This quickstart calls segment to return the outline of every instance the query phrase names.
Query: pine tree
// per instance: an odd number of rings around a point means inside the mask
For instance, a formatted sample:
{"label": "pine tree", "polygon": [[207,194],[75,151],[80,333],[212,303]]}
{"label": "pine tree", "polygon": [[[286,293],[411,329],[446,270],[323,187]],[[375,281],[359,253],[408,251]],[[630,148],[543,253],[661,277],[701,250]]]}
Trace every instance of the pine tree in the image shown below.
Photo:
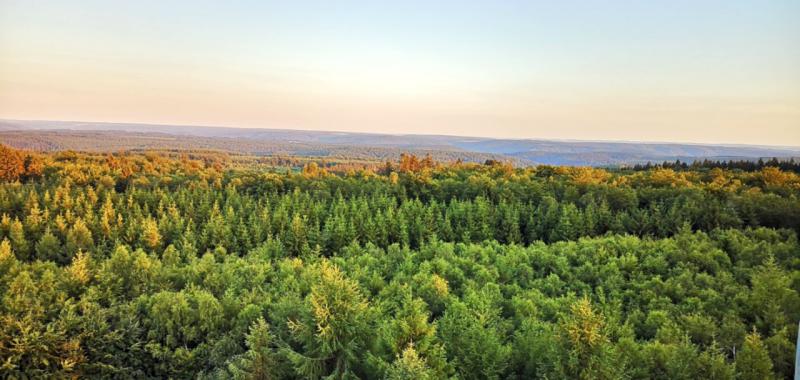
{"label": "pine tree", "polygon": [[245,353],[232,360],[228,366],[228,370],[234,379],[261,380],[267,380],[279,378],[277,374],[277,359],[273,347],[273,338],[269,330],[269,326],[266,321],[262,317],[253,322],[248,333],[245,338],[245,343],[248,349]]}
{"label": "pine tree", "polygon": [[414,368],[421,370],[425,375],[431,378],[442,378],[447,377],[447,366],[444,348],[436,336],[436,326],[429,322],[431,316],[426,304],[421,298],[412,298],[410,286],[404,294],[402,303],[395,313],[394,319],[389,319],[383,326],[384,335],[382,340],[389,346],[389,352],[397,358],[393,364],[402,374]]}
{"label": "pine tree", "polygon": [[160,247],[161,243],[161,235],[159,231],[158,226],[152,218],[148,218],[144,220],[142,227],[142,231],[140,240],[143,245],[147,248],[151,250],[156,250]]}
{"label": "pine tree", "polygon": [[450,362],[455,366],[460,378],[469,379],[498,379],[503,378],[508,366],[511,353],[511,347],[505,344],[499,309],[496,303],[492,301],[496,294],[480,292],[467,295],[465,302],[455,301],[449,304],[444,315],[437,324],[439,335],[442,340]]}
{"label": "pine tree", "polygon": [[39,206],[37,198],[35,194],[31,192],[28,197],[28,199],[26,202],[26,207],[28,211],[28,214],[25,219],[25,223],[26,227],[29,231],[37,233],[41,231],[41,227],[46,221],[44,216]]}
{"label": "pine tree", "polygon": [[30,248],[29,244],[26,239],[24,229],[22,223],[16,218],[11,224],[9,233],[9,237],[11,241],[12,246],[19,260],[24,261],[28,261],[30,258]]}
{"label": "pine tree", "polygon": [[325,260],[319,267],[319,282],[313,286],[307,299],[311,320],[289,320],[289,326],[294,338],[304,346],[304,354],[287,348],[284,351],[300,376],[306,378],[318,378],[324,376],[331,378],[352,377],[356,368],[359,352],[365,349],[370,332],[368,328],[370,319],[368,304],[358,288],[357,283],[345,277],[339,269]]}
{"label": "pine tree", "polygon": [[8,273],[17,265],[17,260],[14,254],[10,243],[7,239],[3,239],[0,243],[0,280]]}
{"label": "pine tree", "polygon": [[173,244],[169,244],[162,254],[162,263],[167,267],[174,267],[179,265],[183,261],[180,254]]}
{"label": "pine tree", "polygon": [[57,237],[47,228],[42,236],[35,246],[36,256],[39,260],[48,261],[55,261],[61,264],[66,264],[68,261],[68,257],[62,248],[61,243]]}
{"label": "pine tree", "polygon": [[77,250],[90,251],[93,247],[93,241],[91,232],[81,218],[77,218],[71,229],[68,231],[67,235],[66,250],[70,258],[79,251]]}
{"label": "pine tree", "polygon": [[71,278],[82,286],[86,285],[91,279],[91,257],[87,254],[79,250],[68,269]]}
{"label": "pine tree", "polygon": [[565,337],[564,341],[569,351],[570,359],[568,363],[567,373],[576,378],[585,379],[611,379],[618,378],[621,368],[614,362],[609,343],[609,339],[605,331],[605,321],[603,315],[595,312],[588,298],[581,298],[570,307],[570,312],[562,322],[561,327]]}
{"label": "pine tree", "polygon": [[302,256],[310,252],[310,247],[308,243],[308,238],[306,230],[307,218],[303,218],[299,214],[295,214],[292,219],[290,227],[286,235],[286,244],[292,255],[298,256]]}
{"label": "pine tree", "polygon": [[755,330],[746,336],[744,344],[740,352],[737,353],[735,364],[739,379],[746,380],[763,380],[773,378],[772,369],[773,365],[768,352],[761,339],[760,335]]}
{"label": "pine tree", "polygon": [[428,380],[437,378],[424,360],[420,358],[414,347],[413,343],[410,343],[397,357],[388,371],[386,378],[390,380]]}

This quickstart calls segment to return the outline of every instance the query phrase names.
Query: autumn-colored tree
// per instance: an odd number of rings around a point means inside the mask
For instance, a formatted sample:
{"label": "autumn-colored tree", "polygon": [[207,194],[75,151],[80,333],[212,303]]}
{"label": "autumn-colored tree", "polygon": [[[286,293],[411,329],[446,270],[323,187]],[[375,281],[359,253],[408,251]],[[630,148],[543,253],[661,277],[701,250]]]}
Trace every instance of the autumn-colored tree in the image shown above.
{"label": "autumn-colored tree", "polygon": [[154,250],[161,246],[162,237],[159,231],[157,223],[151,218],[146,218],[143,222],[142,226],[141,241],[143,245],[149,249]]}
{"label": "autumn-colored tree", "polygon": [[327,175],[327,172],[325,168],[321,168],[316,162],[312,161],[303,166],[302,173],[305,178],[316,178]]}
{"label": "autumn-colored tree", "polygon": [[607,181],[611,176],[608,172],[602,169],[598,169],[587,167],[582,167],[578,168],[575,168],[572,174],[573,179],[577,184],[584,185],[593,185],[603,183]]}
{"label": "autumn-colored tree", "polygon": [[403,153],[400,157],[399,170],[402,172],[414,172],[419,170],[422,166],[418,158],[414,154]]}
{"label": "autumn-colored tree", "polygon": [[92,277],[91,269],[91,257],[87,254],[79,250],[68,268],[68,272],[71,278],[81,286],[88,284]]}
{"label": "autumn-colored tree", "polygon": [[25,160],[23,155],[17,150],[2,144],[0,144],[0,180],[7,181],[14,181],[20,178],[20,176],[24,174],[25,168]]}

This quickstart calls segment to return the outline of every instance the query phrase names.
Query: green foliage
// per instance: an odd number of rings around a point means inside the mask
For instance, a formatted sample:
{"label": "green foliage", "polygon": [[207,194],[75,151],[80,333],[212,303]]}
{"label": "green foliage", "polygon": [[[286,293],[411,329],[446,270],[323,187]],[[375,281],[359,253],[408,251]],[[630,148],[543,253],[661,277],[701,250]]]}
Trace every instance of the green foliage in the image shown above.
{"label": "green foliage", "polygon": [[736,368],[740,379],[750,380],[761,379],[768,379],[772,377],[772,363],[769,354],[758,333],[754,331],[745,338],[743,348],[738,354],[736,358]]}
{"label": "green foliage", "polygon": [[482,292],[478,294],[470,293],[466,298],[466,302],[455,301],[448,306],[447,310],[438,325],[441,338],[446,343],[444,347],[461,377],[467,379],[477,379],[481,378],[496,379],[502,378],[507,369],[508,362],[511,352],[510,347],[504,343],[504,338],[506,327],[503,320],[499,314],[500,310],[490,297],[487,293]]}
{"label": "green foliage", "polygon": [[558,167],[516,168],[498,163],[445,165],[406,155],[402,165],[338,176],[325,165],[307,165],[304,173],[246,169],[216,156],[192,154],[176,159],[155,154],[90,155],[71,153],[40,157],[44,170],[0,183],[0,378],[83,378],[328,379],[361,378],[418,379],[696,378],[737,379],[791,378],[800,309],[800,175],[766,167],[750,172],[717,168],[640,168],[635,171]]}
{"label": "green foliage", "polygon": [[278,378],[277,371],[277,363],[276,354],[273,347],[274,343],[274,339],[269,330],[269,326],[263,318],[260,318],[254,322],[245,338],[246,344],[248,350],[243,354],[233,358],[228,366],[228,370],[233,378],[238,379],[267,380]]}
{"label": "green foliage", "polygon": [[93,247],[93,241],[92,234],[82,219],[77,219],[67,234],[66,243],[66,250],[70,257],[77,253],[79,250],[90,251]]}
{"label": "green foliage", "polygon": [[614,356],[613,348],[609,343],[603,316],[595,311],[587,298],[583,298],[570,306],[570,311],[563,319],[560,325],[561,335],[561,342],[567,350],[568,356],[565,371],[570,378],[591,379],[613,379],[621,377],[622,369]]}
{"label": "green foliage", "polygon": [[360,350],[366,348],[370,319],[368,304],[361,294],[356,283],[346,278],[336,266],[323,261],[319,267],[314,269],[313,276],[318,277],[318,281],[312,286],[310,294],[306,297],[306,309],[302,319],[294,320],[290,319],[287,323],[294,341],[301,344],[303,348],[302,353],[289,348],[284,350],[299,375],[308,378],[345,378],[356,377],[355,373],[358,369],[358,357]]}
{"label": "green foliage", "polygon": [[387,379],[392,380],[429,380],[437,378],[432,370],[429,368],[424,360],[420,358],[414,348],[413,344],[409,344],[402,352],[393,363],[387,374]]}
{"label": "green foliage", "polygon": [[56,262],[63,265],[69,262],[68,258],[65,253],[58,238],[48,229],[47,229],[35,246],[35,251],[38,258],[43,260]]}

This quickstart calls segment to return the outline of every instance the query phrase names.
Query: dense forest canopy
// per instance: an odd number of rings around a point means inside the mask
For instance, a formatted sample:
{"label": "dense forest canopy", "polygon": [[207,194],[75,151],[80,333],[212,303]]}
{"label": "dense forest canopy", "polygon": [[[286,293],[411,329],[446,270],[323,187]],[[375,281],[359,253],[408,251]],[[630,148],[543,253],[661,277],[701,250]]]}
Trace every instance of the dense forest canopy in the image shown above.
{"label": "dense forest canopy", "polygon": [[285,161],[303,168],[277,168],[269,162],[214,153],[93,154],[69,152],[37,154],[0,146],[0,377],[221,378],[555,379],[560,378],[605,379],[745,379],[792,378],[800,306],[800,177],[791,167],[731,165],[663,165],[614,170],[544,166],[520,168],[501,162],[443,164],[409,154],[384,165]]}

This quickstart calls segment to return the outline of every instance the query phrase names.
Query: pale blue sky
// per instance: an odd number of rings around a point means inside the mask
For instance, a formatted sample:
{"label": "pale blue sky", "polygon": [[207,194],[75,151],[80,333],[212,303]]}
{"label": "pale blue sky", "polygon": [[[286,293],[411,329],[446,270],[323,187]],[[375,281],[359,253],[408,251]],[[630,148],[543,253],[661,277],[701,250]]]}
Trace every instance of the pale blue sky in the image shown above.
{"label": "pale blue sky", "polygon": [[30,1],[0,0],[0,118],[143,122],[406,133],[434,133],[529,138],[612,139],[800,145],[800,1],[555,1],[549,2],[477,1],[283,1]]}

